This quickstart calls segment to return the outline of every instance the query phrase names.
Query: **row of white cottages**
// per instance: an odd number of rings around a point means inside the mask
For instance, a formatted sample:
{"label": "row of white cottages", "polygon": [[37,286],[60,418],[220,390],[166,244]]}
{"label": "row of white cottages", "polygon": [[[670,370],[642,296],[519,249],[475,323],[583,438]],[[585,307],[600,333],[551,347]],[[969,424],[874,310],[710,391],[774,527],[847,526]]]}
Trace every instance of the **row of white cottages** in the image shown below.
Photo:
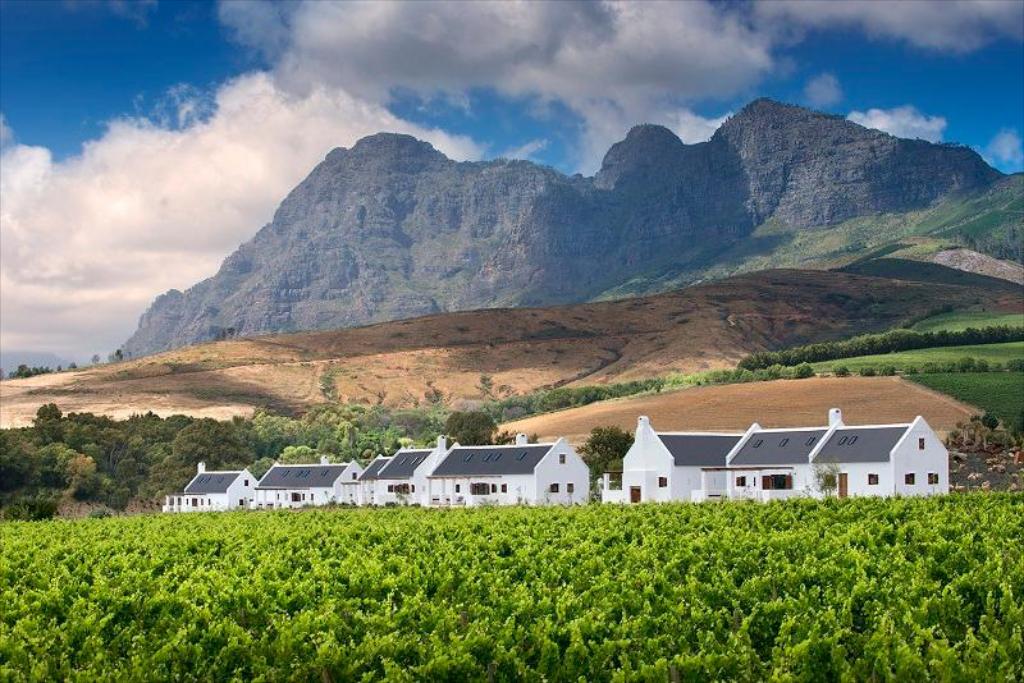
{"label": "row of white cottages", "polygon": [[[827,427],[766,429],[755,423],[743,432],[656,432],[647,417],[639,417],[634,443],[624,458],[622,472],[603,475],[601,501],[621,503],[747,499],[766,501],[791,497],[927,495],[949,492],[948,452],[938,436],[920,416],[908,424],[845,426],[839,409],[831,409]],[[401,449],[391,457],[379,456],[363,469],[358,463],[276,464],[258,481],[247,471],[207,472],[202,465],[182,493],[166,497],[164,511],[295,508],[331,504],[363,505],[416,504],[427,507],[528,504],[575,504],[589,501],[589,470],[566,440],[531,445],[521,433],[512,446],[449,446],[442,435],[433,449]],[[831,475],[834,490],[822,489],[822,473]]]}
{"label": "row of white cottages", "polygon": [[622,472],[603,476],[601,500],[624,503],[748,499],[764,501],[794,497],[853,496],[911,496],[949,493],[948,452],[940,438],[919,415],[911,423],[851,426],[844,424],[840,409],[830,409],[826,427],[766,429],[755,423],[743,433],[679,432],[657,432],[643,415],[639,418],[634,443],[624,458]]}
{"label": "row of white cottages", "polygon": [[209,472],[200,464],[196,475],[181,493],[166,497],[163,511],[170,512],[289,508],[335,504],[365,505],[412,504],[435,507],[528,504],[579,504],[589,501],[589,469],[575,451],[563,438],[551,443],[529,444],[525,435],[519,433],[514,444],[495,446],[449,446],[444,436],[439,437],[435,448],[403,448],[391,456],[378,456],[364,468],[356,462],[330,464],[324,457],[319,464],[275,464],[258,481],[246,470],[227,472]]}

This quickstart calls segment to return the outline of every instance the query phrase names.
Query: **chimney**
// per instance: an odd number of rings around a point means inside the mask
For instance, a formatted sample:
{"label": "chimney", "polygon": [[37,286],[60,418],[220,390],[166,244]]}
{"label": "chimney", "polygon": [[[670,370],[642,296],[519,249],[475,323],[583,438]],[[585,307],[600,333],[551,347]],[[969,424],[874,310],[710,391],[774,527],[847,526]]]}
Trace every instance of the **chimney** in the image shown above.
{"label": "chimney", "polygon": [[448,449],[446,435],[439,435],[437,439],[437,448],[439,451],[446,452]]}
{"label": "chimney", "polygon": [[638,419],[637,430],[639,431],[645,429],[650,428],[650,422],[649,417],[645,416],[639,416]]}
{"label": "chimney", "polygon": [[197,473],[201,474],[205,472],[206,470],[205,462],[200,461],[197,465]]}
{"label": "chimney", "polygon": [[828,415],[828,427],[840,426],[843,424],[842,419],[842,414],[841,409],[837,408],[830,408]]}
{"label": "chimney", "polygon": [[328,465],[329,463],[328,456],[326,455],[321,455],[320,458],[320,464],[323,465]]}
{"label": "chimney", "polygon": [[528,444],[528,438],[526,434],[522,433],[517,433],[515,440],[515,445],[524,445]]}

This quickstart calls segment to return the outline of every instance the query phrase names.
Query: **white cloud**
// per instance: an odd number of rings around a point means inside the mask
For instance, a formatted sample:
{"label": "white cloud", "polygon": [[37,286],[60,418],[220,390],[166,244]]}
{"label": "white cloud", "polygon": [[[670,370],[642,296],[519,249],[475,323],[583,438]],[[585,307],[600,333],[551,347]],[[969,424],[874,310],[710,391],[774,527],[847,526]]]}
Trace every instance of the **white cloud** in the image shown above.
{"label": "white cloud", "polygon": [[672,3],[416,3],[346,3],[306,2],[268,19],[267,9],[248,2],[221,4],[221,18],[237,39],[255,48],[265,41],[284,43],[274,73],[284,89],[299,92],[320,83],[331,84],[386,104],[396,88],[428,98],[478,88],[492,88],[507,96],[561,101],[583,119],[578,165],[583,172],[593,172],[610,143],[622,138],[631,126],[644,121],[659,122],[687,101],[730,97],[755,85],[776,66],[770,37],[753,30],[738,11],[726,6],[700,2]]}
{"label": "white cloud", "polygon": [[685,143],[692,144],[709,140],[717,129],[731,116],[731,112],[719,117],[706,118],[698,115],[691,111],[684,109],[669,115],[668,125],[680,138]]}
{"label": "white cloud", "polygon": [[167,128],[147,119],[114,120],[102,137],[86,144],[80,156],[57,162],[45,148],[16,144],[6,146],[0,158],[0,240],[0,310],[3,316],[0,338],[2,348],[91,353],[109,351],[130,335],[138,317],[155,295],[170,288],[185,288],[214,272],[222,258],[269,220],[278,202],[333,146],[349,146],[360,137],[383,130],[406,132],[427,140],[454,159],[478,158],[482,150],[473,141],[405,123],[379,106],[352,97],[337,89],[317,88],[300,97],[282,92],[266,74],[251,74],[225,84],[216,93],[213,114],[201,120],[184,116],[184,128]]}
{"label": "white cloud", "polygon": [[14,141],[14,135],[12,130],[9,126],[3,113],[0,113],[0,148],[1,148]]}
{"label": "white cloud", "polygon": [[515,147],[509,148],[498,156],[509,159],[523,159],[530,160],[534,158],[537,153],[546,149],[549,143],[548,139],[534,139]]}
{"label": "white cloud", "polygon": [[804,86],[804,99],[813,107],[828,107],[836,104],[842,100],[843,94],[838,80],[833,73],[823,73],[811,78]]}
{"label": "white cloud", "polygon": [[757,20],[765,29],[774,24],[777,32],[790,34],[801,29],[822,29],[845,28],[859,30],[870,37],[904,41],[916,47],[958,53],[973,51],[999,38],[1007,37],[1018,40],[1024,39],[1024,4],[1015,0],[906,0],[898,1],[866,0],[772,0],[758,2],[754,9]]}
{"label": "white cloud", "polygon": [[983,154],[988,161],[999,168],[1009,172],[1016,172],[1024,169],[1024,145],[1020,136],[1015,129],[1004,128],[997,133],[985,148]]}
{"label": "white cloud", "polygon": [[929,116],[922,113],[912,106],[906,105],[887,110],[876,108],[869,109],[865,112],[857,111],[851,111],[847,118],[852,121],[866,127],[883,131],[897,137],[926,140],[932,142],[938,142],[942,140],[944,131],[947,125],[946,119],[941,116]]}

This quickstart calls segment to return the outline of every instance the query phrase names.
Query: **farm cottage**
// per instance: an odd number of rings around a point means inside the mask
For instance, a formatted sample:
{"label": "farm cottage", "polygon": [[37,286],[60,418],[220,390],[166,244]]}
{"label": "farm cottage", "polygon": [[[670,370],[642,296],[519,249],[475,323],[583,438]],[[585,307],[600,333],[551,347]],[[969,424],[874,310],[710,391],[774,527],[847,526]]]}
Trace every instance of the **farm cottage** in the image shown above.
{"label": "farm cottage", "polygon": [[429,505],[428,477],[449,453],[446,437],[440,436],[434,449],[415,449],[403,448],[398,451],[373,475],[374,489],[373,501],[376,505],[399,504],[408,504]]}
{"label": "farm cottage", "polygon": [[246,509],[254,498],[255,478],[245,469],[238,471],[206,471],[204,462],[197,464],[197,473],[181,493],[166,496],[162,511],[167,512],[221,511],[232,509]]}
{"label": "farm cottage", "polygon": [[719,500],[728,498],[766,501],[793,497],[925,495],[942,494],[949,492],[948,453],[941,440],[920,415],[910,423],[881,425],[847,426],[843,421],[840,409],[829,410],[828,426],[768,430],[755,423],[743,434],[655,432],[646,417],[639,417],[635,442],[624,458],[622,475],[604,474],[601,499],[606,502],[689,501]]}
{"label": "farm cottage", "polygon": [[565,439],[543,444],[529,444],[526,435],[518,433],[514,444],[495,446],[454,446],[427,478],[427,501],[430,506],[460,506],[534,504],[573,504],[586,502],[589,498],[589,471],[587,466]]}
{"label": "farm cottage", "polygon": [[330,464],[324,456],[319,464],[274,464],[256,484],[254,500],[251,505],[252,509],[275,508],[291,508],[326,505],[333,503],[356,503],[358,498],[358,482],[362,469],[357,462]]}

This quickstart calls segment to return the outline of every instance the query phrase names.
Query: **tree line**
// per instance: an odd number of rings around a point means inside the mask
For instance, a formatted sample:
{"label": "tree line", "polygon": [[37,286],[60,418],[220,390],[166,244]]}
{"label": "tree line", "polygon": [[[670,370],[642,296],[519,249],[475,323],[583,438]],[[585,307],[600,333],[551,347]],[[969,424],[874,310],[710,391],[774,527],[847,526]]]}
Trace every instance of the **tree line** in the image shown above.
{"label": "tree line", "polygon": [[960,331],[945,331],[921,332],[904,329],[898,329],[883,333],[862,335],[846,340],[810,344],[777,351],[756,352],[743,358],[738,365],[740,369],[755,370],[767,368],[773,365],[792,366],[808,363],[926,348],[1011,342],[1024,340],[1024,327],[1004,326],[989,327],[982,329],[970,328]]}

